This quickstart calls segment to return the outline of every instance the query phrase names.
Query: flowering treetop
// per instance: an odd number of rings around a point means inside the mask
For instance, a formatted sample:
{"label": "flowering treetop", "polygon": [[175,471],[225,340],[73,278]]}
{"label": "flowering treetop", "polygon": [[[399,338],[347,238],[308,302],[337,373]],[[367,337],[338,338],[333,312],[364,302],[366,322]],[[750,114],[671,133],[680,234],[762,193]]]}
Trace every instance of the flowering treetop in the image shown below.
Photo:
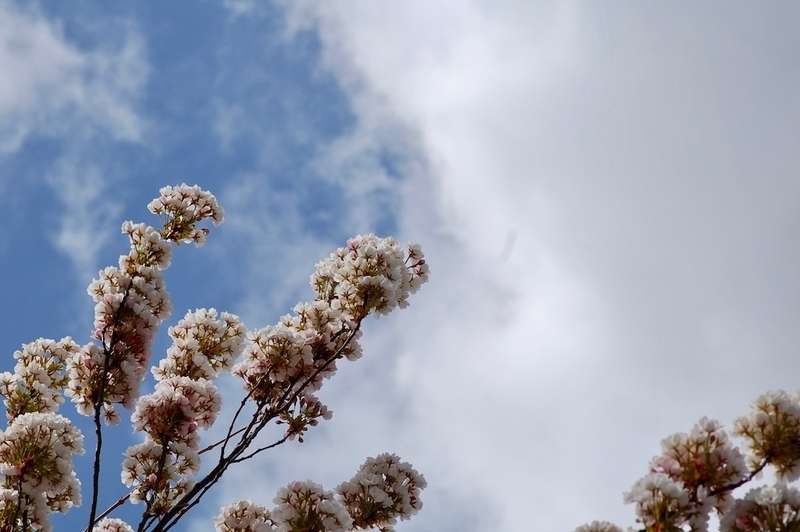
{"label": "flowering treetop", "polygon": [[[72,455],[83,453],[83,435],[57,410],[69,397],[79,413],[93,418],[95,430],[94,465],[86,532],[168,531],[207,494],[229,467],[292,439],[303,440],[304,432],[332,414],[315,394],[336,371],[338,361],[359,359],[362,321],[371,314],[383,315],[408,305],[408,299],[428,278],[428,268],[419,245],[402,246],[392,238],[359,235],[318,264],[310,280],[316,295],[313,301],[299,304],[276,324],[249,332],[236,315],[204,308],[189,313],[167,332],[173,341],[162,361],[150,368],[153,341],[160,325],[172,311],[162,272],[170,266],[173,245],[192,242],[201,247],[210,231],[197,225],[206,219],[219,226],[225,215],[214,196],[196,186],[162,187],[160,196],[147,207],[162,220],[162,229],[126,221],[121,228],[130,240],[130,251],[119,258],[119,265],[105,268],[87,289],[95,303],[92,339],[82,346],[68,337],[58,341],[40,339],[15,352],[16,368],[0,375],[0,393],[5,399],[8,428],[0,434],[0,531],[52,530],[48,515],[81,505],[81,485],[74,472]],[[277,493],[272,510],[252,501],[240,501],[224,507],[214,522],[218,532],[249,531],[314,532],[377,529],[387,532],[422,508],[419,493],[427,484],[422,476],[392,453],[368,459],[353,478],[329,492],[313,482],[294,482]],[[142,434],[144,441],[127,449],[120,478],[129,491],[102,513],[99,506],[101,458],[104,425],[120,424],[119,406],[132,411],[133,430]],[[227,371],[242,381],[243,394],[222,439],[202,448],[200,430],[213,426],[223,402],[214,380]],[[135,527],[109,515],[126,502],[143,506],[140,522]],[[140,396],[140,387],[149,367],[157,382],[152,393]],[[264,440],[265,427],[282,425],[282,435],[274,441]],[[208,474],[199,475],[202,459],[211,460]]]}

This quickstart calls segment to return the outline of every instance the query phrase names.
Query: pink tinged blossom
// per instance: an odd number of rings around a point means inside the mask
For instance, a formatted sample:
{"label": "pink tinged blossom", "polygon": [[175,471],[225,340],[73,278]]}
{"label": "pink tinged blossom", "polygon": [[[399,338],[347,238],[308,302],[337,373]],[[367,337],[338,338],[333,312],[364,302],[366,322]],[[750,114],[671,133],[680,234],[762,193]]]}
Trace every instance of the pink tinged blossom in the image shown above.
{"label": "pink tinged blossom", "polygon": [[256,504],[249,500],[242,500],[222,507],[219,515],[213,519],[216,532],[273,532],[275,529],[272,523],[270,512],[263,506]]}
{"label": "pink tinged blossom", "polygon": [[233,369],[236,374],[243,376],[250,374],[257,376],[267,374],[272,382],[287,382],[312,370],[314,361],[313,352],[305,336],[282,324],[273,326],[268,326],[253,333],[248,339],[250,343],[245,349],[243,361]]}
{"label": "pink tinged blossom", "polygon": [[757,469],[765,461],[774,467],[780,480],[793,481],[800,477],[800,400],[797,395],[789,396],[786,392],[779,390],[765,393],[757,398],[749,415],[735,419],[733,433],[745,439],[748,453],[748,464],[751,469]]}
{"label": "pink tinged blossom", "polygon": [[285,437],[290,441],[296,438],[302,443],[304,441],[303,437],[308,428],[317,425],[319,419],[331,420],[332,412],[328,409],[326,405],[322,404],[317,397],[311,394],[305,394],[300,396],[294,407],[283,411],[280,413],[278,424],[286,424]]}
{"label": "pink tinged blossom", "polygon": [[297,481],[291,483],[285,488],[280,489],[274,501],[277,506],[271,512],[271,518],[278,532],[345,532],[353,526],[353,522],[344,506],[334,498],[333,493],[325,490],[319,485],[310,481],[301,482]]}
{"label": "pink tinged blossom", "polygon": [[330,302],[332,308],[341,311],[345,320],[359,321],[372,312],[378,315],[386,314],[396,307],[406,307],[409,294],[414,293],[428,278],[429,273],[420,247],[412,243],[408,247],[409,257],[407,258],[403,249],[393,238],[380,238],[370,234],[358,236],[349,240],[345,248],[340,248],[318,264],[316,271],[311,277],[311,284],[321,300]]}
{"label": "pink tinged blossom", "polygon": [[[646,527],[652,527],[657,524],[665,527],[664,530],[669,530],[673,527],[680,527],[696,519],[696,507],[690,501],[689,495],[682,484],[673,480],[667,475],[663,473],[650,473],[635,483],[630,492],[626,493],[624,497],[625,503],[635,503],[637,520]],[[696,530],[706,530],[703,526],[705,520],[701,519],[696,524]]]}
{"label": "pink tinged blossom", "polygon": [[[102,345],[90,344],[74,355],[70,363],[69,393],[81,413],[92,415],[97,404],[109,406],[118,403],[128,408],[132,406],[148,367],[152,352],[152,342],[158,326],[171,310],[161,273],[151,267],[141,267],[131,275],[119,269],[110,267],[100,272],[100,279],[90,284],[89,291],[95,301],[95,327],[93,335]],[[107,421],[116,421],[115,416],[109,415]],[[99,397],[102,389],[103,397]]]}
{"label": "pink tinged blossom", "polygon": [[767,530],[795,530],[800,528],[800,491],[781,483],[770,486],[764,486],[752,489],[742,500],[737,500],[732,509],[720,520],[720,532],[761,532]]}
{"label": "pink tinged blossom", "polygon": [[53,413],[25,413],[13,419],[6,430],[0,433],[0,469],[3,474],[3,488],[14,491],[16,498],[8,490],[2,493],[6,509],[10,505],[25,514],[27,519],[43,530],[51,529],[47,516],[52,511],[65,512],[71,507],[81,505],[80,484],[74,472],[72,454],[83,454],[83,437],[67,418]]}
{"label": "pink tinged blossom", "polygon": [[197,445],[198,437],[196,433],[197,428],[207,428],[212,425],[221,407],[221,397],[213,383],[205,379],[192,379],[188,377],[172,377],[158,383],[154,392],[142,397],[137,403],[132,419],[135,431],[144,431],[157,443],[182,442],[193,448]]}
{"label": "pink tinged blossom", "polygon": [[239,317],[225,312],[218,316],[216,309],[199,309],[194,312],[189,312],[175,327],[170,327],[169,334],[174,343],[167,351],[167,355],[152,372],[158,381],[175,376],[184,376],[196,379],[200,378],[213,380],[221,373],[230,370],[243,349],[246,336],[246,330]]}
{"label": "pink tinged blossom", "polygon": [[[196,187],[181,186],[177,187],[165,187],[160,198],[151,203],[150,210],[160,215],[165,225],[163,234],[144,224],[124,223],[121,230],[130,238],[131,249],[128,255],[121,255],[118,268],[108,267],[101,271],[98,278],[89,285],[88,292],[95,302],[94,338],[102,344],[102,356],[100,361],[96,360],[96,347],[88,346],[85,353],[75,356],[70,373],[70,394],[83,414],[93,414],[97,405],[105,405],[107,409],[117,402],[129,409],[138,395],[138,390],[149,366],[154,335],[159,325],[172,311],[161,270],[169,266],[172,252],[170,242],[192,241],[200,245],[208,232],[195,228],[197,222],[210,217],[217,226],[222,220],[223,214],[213,195]],[[105,417],[107,423],[116,423],[119,417],[109,411]]]}
{"label": "pink tinged blossom", "polygon": [[6,414],[9,420],[21,414],[31,412],[54,413],[64,401],[62,393],[68,382],[69,378],[67,367],[69,359],[78,351],[79,347],[69,336],[58,342],[41,338],[31,343],[23,345],[22,350],[14,352],[14,356],[17,361],[14,374],[6,372],[0,375],[0,393],[5,399]]}
{"label": "pink tinged blossom", "polygon": [[122,232],[128,235],[131,245],[131,250],[122,268],[127,270],[126,266],[151,266],[161,270],[168,268],[170,264],[173,250],[171,244],[162,238],[160,233],[154,228],[143,223],[135,224],[129,220],[122,224]]}
{"label": "pink tinged blossom", "polygon": [[[138,395],[139,386],[142,378],[141,363],[134,357],[120,349],[111,353],[110,360],[106,361],[106,356],[101,346],[91,343],[84,346],[75,354],[70,363],[68,387],[64,394],[71,398],[79,413],[90,416],[95,414],[95,401],[100,392],[101,385],[104,389],[103,404],[108,408],[116,403],[121,404],[126,408],[131,408]],[[117,415],[110,413],[105,419],[110,422],[119,420]]]}
{"label": "pink tinged blossom", "polygon": [[[746,476],[747,470],[744,460],[737,448],[733,447],[727,435],[718,422],[704,417],[697,423],[689,434],[677,433],[662,441],[662,454],[652,460],[650,470],[654,473],[664,473],[673,480],[681,483],[689,494],[692,501],[701,505],[707,502],[722,512],[731,505],[732,499],[729,491],[722,488],[735,484]],[[715,496],[713,501],[705,501],[705,494],[718,489],[719,494]]]}
{"label": "pink tinged blossom", "polygon": [[389,532],[398,519],[407,520],[421,509],[420,491],[427,486],[425,479],[409,463],[403,462],[396,455],[385,453],[373,458],[368,458],[352,479],[339,485],[336,489],[340,499],[352,517],[355,526],[364,529],[376,527]]}
{"label": "pink tinged blossom", "polygon": [[167,512],[186,493],[194,487],[194,479],[188,478],[198,473],[200,466],[200,459],[196,450],[183,443],[173,443],[166,447],[148,439],[143,443],[129,447],[125,454],[127,459],[123,460],[121,478],[123,483],[132,489],[130,499],[134,505],[145,500],[153,503],[152,512],[158,514]]}
{"label": "pink tinged blossom", "polygon": [[93,532],[134,532],[132,527],[120,519],[113,519],[104,519],[97,524],[93,529]]}
{"label": "pink tinged blossom", "polygon": [[219,226],[224,218],[224,212],[210,192],[204,191],[197,186],[190,186],[183,184],[175,187],[169,186],[160,189],[161,196],[150,203],[147,208],[153,213],[159,216],[164,226],[163,239],[178,243],[185,243],[194,242],[196,246],[202,246],[209,230],[197,228],[196,223],[209,218],[215,226]]}
{"label": "pink tinged blossom", "polygon": [[[293,315],[285,315],[280,319],[280,324],[302,336],[311,348],[316,361],[332,359],[335,355],[352,361],[361,357],[361,350],[358,341],[362,333],[360,329],[354,331],[353,324],[342,320],[341,312],[331,307],[330,301],[316,300],[309,303],[301,303],[295,306]],[[326,369],[320,376],[320,380],[331,377],[335,372],[335,366],[331,366],[330,371]]]}

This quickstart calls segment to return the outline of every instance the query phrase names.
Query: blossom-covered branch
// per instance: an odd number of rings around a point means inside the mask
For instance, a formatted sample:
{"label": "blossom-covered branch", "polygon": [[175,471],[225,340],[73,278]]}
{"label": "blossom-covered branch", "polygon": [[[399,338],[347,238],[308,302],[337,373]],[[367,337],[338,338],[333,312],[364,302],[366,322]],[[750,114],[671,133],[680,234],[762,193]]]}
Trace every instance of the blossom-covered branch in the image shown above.
{"label": "blossom-covered branch", "polygon": [[[0,374],[0,394],[4,397],[9,426],[0,435],[0,531],[52,530],[48,515],[81,505],[80,485],[73,470],[72,455],[83,452],[83,435],[56,411],[68,396],[80,414],[92,417],[95,428],[95,452],[87,532],[161,532],[171,529],[216,484],[228,468],[287,441],[303,441],[304,433],[332,414],[315,393],[336,373],[338,361],[359,359],[363,319],[372,314],[379,316],[408,305],[408,297],[428,279],[428,268],[420,248],[412,243],[404,248],[392,238],[359,235],[318,264],[310,279],[316,295],[312,301],[299,304],[276,324],[248,332],[237,315],[210,309],[193,310],[167,331],[173,343],[151,371],[156,383],[152,394],[138,395],[150,363],[155,334],[172,309],[162,273],[170,264],[174,245],[190,242],[202,245],[210,231],[197,225],[206,219],[219,226],[225,216],[213,195],[195,186],[164,187],[160,196],[147,207],[162,220],[162,229],[126,221],[121,228],[130,240],[130,252],[121,256],[117,267],[106,267],[87,289],[95,304],[93,339],[81,347],[69,337],[58,341],[39,339],[17,351],[15,372]],[[330,492],[310,481],[293,483],[278,492],[273,510],[247,500],[226,506],[215,522],[218,531],[279,530],[287,532],[368,529],[390,531],[398,519],[407,519],[421,508],[419,493],[426,485],[423,477],[393,454],[368,459],[354,478]],[[119,405],[131,411],[132,426],[144,439],[126,450],[120,478],[129,491],[103,512],[99,512],[103,426],[120,424]],[[241,380],[243,395],[222,439],[201,448],[201,431],[214,425],[223,401],[214,381],[228,371]],[[109,515],[125,503],[142,504],[142,515],[136,527]],[[281,426],[283,435],[270,442],[261,435],[267,426]],[[217,456],[205,475],[199,478],[201,460]]]}
{"label": "blossom-covered branch", "polygon": [[[720,519],[720,532],[782,532],[800,529],[800,491],[789,483],[800,478],[800,393],[792,396],[783,391],[770,391],[757,398],[750,413],[735,420],[732,434],[744,440],[744,455],[731,441],[718,422],[703,417],[689,433],[677,433],[662,441],[662,454],[653,459],[647,475],[635,483],[631,491],[625,494],[624,500],[635,505],[637,520],[645,532],[707,531],[710,516],[714,514]],[[733,491],[751,481],[767,467],[772,468],[778,483],[753,488],[742,498],[734,498]],[[607,522],[596,521],[578,528],[575,532],[622,532],[621,528]]]}

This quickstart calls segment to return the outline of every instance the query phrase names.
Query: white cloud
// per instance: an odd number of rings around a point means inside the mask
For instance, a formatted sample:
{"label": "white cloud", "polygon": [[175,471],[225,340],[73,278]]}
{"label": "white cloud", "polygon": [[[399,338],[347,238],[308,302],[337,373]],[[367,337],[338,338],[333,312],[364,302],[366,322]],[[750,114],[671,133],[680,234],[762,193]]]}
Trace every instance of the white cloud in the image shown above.
{"label": "white cloud", "polygon": [[142,57],[142,42],[130,28],[115,28],[126,37],[119,46],[113,49],[84,52],[68,42],[57,25],[49,21],[33,9],[23,12],[10,3],[5,3],[0,9],[0,68],[8,74],[0,82],[0,116],[4,125],[0,133],[0,148],[7,153],[16,151],[29,134],[56,136],[75,133],[75,128],[82,131],[86,126],[99,129],[113,138],[123,140],[137,140],[141,137],[143,125],[131,105],[147,77],[147,66]]}
{"label": "white cloud", "polygon": [[35,137],[57,140],[61,155],[44,179],[64,207],[54,239],[55,246],[69,257],[81,282],[96,272],[97,255],[108,235],[116,231],[110,221],[120,210],[119,200],[113,198],[111,184],[118,173],[108,155],[108,142],[141,142],[146,125],[135,108],[148,76],[148,66],[144,56],[144,43],[135,30],[123,21],[109,21],[106,25],[88,30],[103,33],[102,45],[92,50],[82,50],[68,40],[59,24],[51,21],[33,7],[21,8],[10,2],[0,5],[0,71],[8,73],[0,79],[0,152],[9,159],[19,153],[26,140]]}
{"label": "white cloud", "polygon": [[69,258],[80,281],[87,283],[97,274],[97,258],[111,236],[119,233],[117,225],[122,206],[119,200],[114,199],[110,179],[101,166],[81,159],[73,154],[64,155],[47,178],[47,182],[65,208],[61,216],[58,230],[53,232],[51,236],[56,247]]}
{"label": "white cloud", "polygon": [[[361,123],[402,123],[401,134],[382,142],[402,141],[412,132],[417,164],[404,170],[402,232],[427,246],[434,277],[407,310],[382,322],[366,350],[382,351],[398,380],[379,392],[367,390],[369,407],[347,400],[354,412],[335,415],[326,442],[347,457],[358,452],[349,433],[374,422],[380,429],[366,438],[409,450],[437,493],[451,493],[456,500],[481,500],[494,530],[569,529],[597,517],[632,524],[632,508],[622,506],[621,495],[644,471],[661,438],[708,414],[728,424],[757,394],[769,388],[795,387],[797,333],[791,309],[800,292],[795,273],[800,252],[793,238],[799,187],[792,139],[796,137],[796,79],[783,42],[796,30],[779,13],[743,8],[711,14],[698,8],[611,6],[602,10],[590,3],[530,3],[510,2],[371,3],[331,2],[289,6],[290,28],[316,29],[322,41],[325,64],[341,79]],[[405,530],[441,529],[464,508],[429,504]],[[397,400],[407,401],[402,417],[393,417]]]}

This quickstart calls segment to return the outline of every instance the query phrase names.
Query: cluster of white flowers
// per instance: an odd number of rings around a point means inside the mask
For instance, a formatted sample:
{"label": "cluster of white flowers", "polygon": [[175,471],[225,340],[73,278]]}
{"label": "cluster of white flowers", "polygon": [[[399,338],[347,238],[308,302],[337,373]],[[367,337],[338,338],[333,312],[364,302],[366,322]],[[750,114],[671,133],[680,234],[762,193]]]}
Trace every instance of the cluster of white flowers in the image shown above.
{"label": "cluster of white flowers", "polygon": [[743,480],[748,472],[744,459],[738,449],[734,447],[719,422],[704,417],[695,425],[690,433],[677,433],[662,441],[662,455],[653,459],[650,468],[651,472],[667,474],[671,479],[682,484],[688,493],[698,513],[707,514],[713,506],[720,514],[729,508],[733,500],[731,493],[723,488]]}
{"label": "cluster of white flowers", "polygon": [[6,430],[0,433],[0,470],[3,476],[0,514],[3,519],[0,526],[6,527],[20,519],[30,523],[32,527],[46,532],[52,530],[48,516],[53,511],[64,512],[73,506],[81,505],[80,484],[73,470],[73,454],[83,454],[83,436],[68,420],[59,414],[31,412],[13,418]]}
{"label": "cluster of white flowers", "polygon": [[247,500],[225,506],[214,520],[217,532],[342,532],[346,530],[364,530],[376,528],[383,532],[392,532],[398,519],[405,520],[416,514],[422,506],[420,491],[426,487],[426,480],[407,463],[403,462],[395,455],[386,453],[367,460],[352,479],[339,485],[334,492],[324,490],[321,486],[311,481],[290,483],[287,487],[280,490],[274,500],[276,507],[270,511]]}
{"label": "cluster of white flowers", "polygon": [[271,513],[263,506],[256,504],[249,500],[243,500],[222,507],[219,515],[213,519],[216,532],[272,532],[276,529],[272,526]]}
{"label": "cluster of white flowers", "polygon": [[420,492],[427,484],[423,476],[413,469],[409,463],[401,462],[399,457],[393,454],[384,453],[374,458],[368,458],[352,479],[339,485],[336,490],[357,527],[365,529],[376,527],[385,532],[391,532],[398,518],[405,521],[417,513],[422,507]]}
{"label": "cluster of white flowers", "polygon": [[800,429],[800,398],[796,393],[793,397],[781,390],[764,393],[758,397],[750,414],[735,420],[733,433],[745,438],[748,455],[748,465],[753,469],[757,468],[763,460],[768,460],[775,469],[779,478],[786,481],[792,481],[800,477]]}
{"label": "cluster of white flowers", "polygon": [[[153,337],[161,321],[170,315],[172,309],[161,272],[156,264],[164,262],[159,238],[131,241],[131,254],[120,258],[120,267],[108,267],[100,272],[100,278],[93,281],[87,290],[96,304],[93,336],[101,345],[91,343],[84,346],[79,354],[71,360],[68,393],[76,404],[80,413],[93,416],[97,407],[102,406],[112,412],[115,402],[131,409],[150,361]],[[140,246],[144,242],[152,246],[153,253]],[[118,416],[111,416],[112,421],[118,421]],[[129,229],[125,223],[123,230]],[[150,262],[151,257],[158,262]]]}
{"label": "cluster of white flowers", "polygon": [[189,240],[201,245],[206,233],[195,225],[202,220],[209,218],[217,225],[221,222],[223,214],[213,195],[196,187],[181,186],[161,188],[161,196],[149,205],[151,211],[161,216],[165,226],[160,232],[146,225],[124,222],[121,231],[129,237],[131,248],[128,254],[120,257],[119,267],[108,267],[100,272],[100,277],[90,284],[87,291],[96,303],[93,337],[102,344],[88,344],[71,360],[67,393],[76,404],[79,412],[93,416],[98,407],[104,408],[107,422],[118,423],[119,417],[113,406],[118,403],[129,409],[137,398],[139,388],[148,368],[154,335],[161,322],[170,315],[172,308],[161,271],[170,265],[172,251],[170,244]]}
{"label": "cluster of white flowers", "polygon": [[361,321],[370,314],[385,314],[395,308],[407,306],[407,297],[427,281],[429,273],[420,247],[412,242],[407,245],[408,257],[394,239],[377,237],[371,234],[350,239],[346,247],[340,248],[327,259],[318,263],[310,281],[317,294],[315,301],[295,305],[294,315],[284,315],[277,325],[266,327],[250,334],[242,361],[233,368],[233,374],[243,379],[245,388],[253,399],[261,405],[265,413],[278,416],[287,426],[286,438],[301,437],[307,427],[315,425],[319,418],[328,419],[331,412],[311,394],[322,386],[322,382],[336,372],[338,359],[356,360],[362,355],[359,343]]}
{"label": "cluster of white flowers", "polygon": [[310,282],[321,300],[330,302],[332,308],[341,312],[344,320],[357,321],[373,311],[378,315],[386,314],[396,307],[406,308],[408,295],[414,293],[428,278],[429,271],[420,247],[412,242],[407,247],[408,259],[399,243],[392,238],[379,238],[372,234],[358,236],[349,240],[346,247],[340,248],[318,264]]}
{"label": "cluster of white flowers", "polygon": [[318,484],[308,480],[304,482],[296,481],[291,483],[285,488],[280,489],[274,500],[277,505],[271,512],[271,520],[276,526],[277,532],[309,532],[313,531],[338,532],[344,532],[351,528],[353,521],[344,506],[335,499],[333,492],[325,490]]}
{"label": "cluster of white flowers", "polygon": [[93,532],[134,532],[132,527],[123,521],[119,519],[103,519],[93,528]]}
{"label": "cluster of white flowers", "polygon": [[126,271],[135,271],[138,265],[146,265],[154,267],[160,270],[165,270],[170,266],[173,251],[169,239],[162,237],[162,233],[151,226],[144,223],[135,224],[131,221],[125,221],[122,226],[122,232],[128,235],[131,245],[131,250],[128,255],[120,256],[120,268]]}
{"label": "cluster of white flowers", "polygon": [[[637,520],[648,530],[682,530],[687,526],[693,531],[706,531],[711,512],[715,510],[720,520],[721,532],[755,532],[800,529],[800,490],[785,484],[800,478],[800,393],[794,395],[778,390],[765,393],[757,398],[750,413],[735,420],[733,434],[744,439],[747,453],[746,460],[717,421],[702,417],[689,434],[679,433],[662,440],[662,454],[653,459],[648,475],[636,483],[630,492],[625,494],[625,501],[636,505]],[[735,499],[732,491],[753,479],[768,466],[778,476],[779,484],[754,488],[743,498]],[[593,532],[602,525],[594,523],[580,528],[575,532]]]}
{"label": "cluster of white flowers", "polygon": [[0,375],[0,394],[5,398],[4,403],[9,421],[22,414],[30,412],[54,413],[64,401],[62,391],[68,382],[67,367],[68,361],[78,352],[79,347],[69,336],[58,342],[41,338],[31,343],[22,345],[22,350],[14,352],[14,357],[17,361],[14,373],[5,372]]}
{"label": "cluster of white flowers", "polygon": [[[314,393],[335,373],[337,360],[360,358],[361,322],[370,314],[381,315],[406,306],[409,295],[428,279],[428,267],[419,246],[410,242],[405,251],[394,239],[368,235],[356,237],[319,264],[311,279],[317,299],[298,305],[276,325],[248,333],[238,316],[208,308],[190,312],[168,331],[172,341],[164,359],[151,371],[157,382],[152,393],[139,397],[139,390],[150,363],[155,333],[172,310],[162,271],[171,265],[173,244],[192,242],[202,246],[209,231],[196,226],[202,219],[221,224],[224,213],[211,193],[185,185],[161,188],[161,196],[147,206],[164,223],[161,231],[143,223],[124,222],[121,229],[130,241],[129,253],[120,257],[117,267],[106,267],[86,290],[95,302],[92,340],[81,347],[68,337],[58,341],[40,339],[17,350],[15,373],[0,373],[0,388],[10,425],[0,433],[0,531],[51,530],[48,515],[81,504],[80,483],[73,470],[72,454],[83,454],[83,437],[69,420],[55,413],[67,395],[81,414],[94,416],[96,442],[91,509],[87,528],[97,532],[132,532],[134,528],[119,519],[107,518],[113,508],[127,501],[145,504],[138,530],[169,530],[203,496],[229,466],[293,438],[302,441],[306,430],[332,414]],[[295,482],[280,490],[271,511],[248,500],[226,506],[214,521],[217,532],[335,532],[376,526],[388,532],[398,519],[407,519],[420,509],[424,478],[393,454],[369,459],[353,479],[339,486],[337,495],[312,482]],[[133,430],[144,434],[144,441],[127,449],[120,479],[131,491],[104,513],[98,507],[103,418],[110,425],[120,423],[117,404],[132,411]],[[216,420],[223,402],[213,380],[228,370],[243,380],[247,394],[232,417],[224,438],[200,451],[200,429],[208,429]],[[284,437],[270,445],[254,445],[259,433],[269,423],[285,424]],[[199,478],[201,454],[219,447],[219,461],[205,477]]]}
{"label": "cluster of white flowers", "polygon": [[133,489],[130,494],[131,503],[144,502],[147,506],[147,513],[151,515],[160,515],[170,510],[183,495],[194,487],[195,481],[191,477],[199,471],[200,465],[199,456],[196,451],[181,443],[174,443],[168,446],[163,446],[149,439],[144,442],[130,447],[126,452],[126,458],[123,462],[121,477],[124,484]]}
{"label": "cluster of white flowers", "polygon": [[230,370],[241,352],[246,335],[246,330],[239,317],[222,311],[220,317],[214,308],[191,311],[175,326],[169,328],[169,335],[174,341],[167,351],[167,355],[152,372],[156,379],[160,381],[173,376],[183,376],[195,379],[215,379],[219,374]]}
{"label": "cluster of white flowers", "polygon": [[192,379],[188,377],[172,377],[158,383],[154,392],[144,396],[137,402],[132,418],[135,432],[144,431],[153,441],[161,443],[174,442],[185,443],[195,449],[198,443],[197,427],[207,428],[212,425],[221,406],[221,399],[214,384],[206,379]]}
{"label": "cluster of white flowers", "polygon": [[128,448],[123,466],[123,482],[134,489],[133,502],[144,501],[149,503],[151,513],[162,513],[170,509],[171,505],[193,485],[192,476],[199,470],[199,428],[207,429],[213,424],[221,407],[221,398],[213,381],[221,372],[228,371],[241,351],[246,331],[240,319],[235,315],[224,313],[219,317],[215,309],[200,309],[189,313],[176,326],[168,329],[174,344],[168,349],[167,356],[153,372],[158,381],[153,393],[141,397],[132,416],[134,431],[146,433],[145,443]]}
{"label": "cluster of white flowers", "polygon": [[169,186],[160,189],[160,197],[152,201],[148,206],[149,211],[161,217],[165,230],[162,236],[166,239],[177,243],[184,242],[194,242],[198,247],[204,244],[208,231],[196,227],[197,222],[210,218],[215,226],[219,226],[224,218],[224,212],[213,195],[197,186],[190,186],[183,184],[175,187]]}
{"label": "cluster of white flowers", "polygon": [[764,486],[752,489],[743,499],[736,502],[733,508],[720,522],[720,532],[756,532],[776,530],[787,531],[800,529],[800,492],[795,488],[780,483],[773,486]]}
{"label": "cluster of white flowers", "polygon": [[690,502],[689,494],[681,483],[673,480],[667,475],[663,473],[650,473],[636,482],[630,491],[623,496],[626,503],[635,503],[637,520],[650,529],[657,524],[668,525],[667,530],[677,529],[688,522],[694,512],[694,508]]}

